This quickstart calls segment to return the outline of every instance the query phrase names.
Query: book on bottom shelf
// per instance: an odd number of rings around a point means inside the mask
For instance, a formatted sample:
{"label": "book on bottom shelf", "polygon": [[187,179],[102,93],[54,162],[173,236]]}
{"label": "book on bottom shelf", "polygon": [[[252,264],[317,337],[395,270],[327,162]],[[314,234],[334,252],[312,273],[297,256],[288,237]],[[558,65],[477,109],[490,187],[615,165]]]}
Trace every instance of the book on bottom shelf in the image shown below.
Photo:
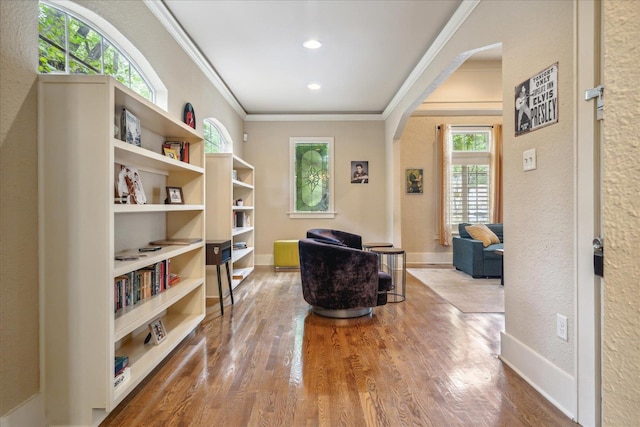
{"label": "book on bottom shelf", "polygon": [[117,391],[122,388],[125,383],[131,378],[131,369],[130,367],[126,367],[122,372],[114,377],[114,391]]}
{"label": "book on bottom shelf", "polygon": [[114,365],[114,374],[116,377],[120,374],[128,367],[129,363],[129,358],[126,356],[115,356]]}

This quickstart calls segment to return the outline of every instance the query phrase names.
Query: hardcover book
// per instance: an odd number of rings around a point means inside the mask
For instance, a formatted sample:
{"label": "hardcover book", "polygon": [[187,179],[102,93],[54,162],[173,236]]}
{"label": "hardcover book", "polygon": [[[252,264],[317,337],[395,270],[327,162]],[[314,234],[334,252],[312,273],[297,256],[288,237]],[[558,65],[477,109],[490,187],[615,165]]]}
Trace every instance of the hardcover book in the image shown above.
{"label": "hardcover book", "polygon": [[118,390],[131,376],[131,372],[129,367],[127,367],[118,375],[114,377],[114,390]]}
{"label": "hardcover book", "polygon": [[121,136],[122,140],[126,142],[137,146],[141,146],[141,133],[140,120],[133,114],[127,109],[123,108],[121,116]]}

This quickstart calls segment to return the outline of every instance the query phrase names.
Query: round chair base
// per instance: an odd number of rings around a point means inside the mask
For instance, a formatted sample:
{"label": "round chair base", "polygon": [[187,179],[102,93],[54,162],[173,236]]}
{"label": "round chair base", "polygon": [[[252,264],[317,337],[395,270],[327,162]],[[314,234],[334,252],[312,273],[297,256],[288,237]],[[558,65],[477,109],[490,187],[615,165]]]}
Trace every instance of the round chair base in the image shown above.
{"label": "round chair base", "polygon": [[343,309],[332,310],[334,309],[325,309],[320,307],[312,306],[312,311],[317,314],[325,317],[342,319],[359,317],[367,315],[372,313],[372,307],[363,308]]}

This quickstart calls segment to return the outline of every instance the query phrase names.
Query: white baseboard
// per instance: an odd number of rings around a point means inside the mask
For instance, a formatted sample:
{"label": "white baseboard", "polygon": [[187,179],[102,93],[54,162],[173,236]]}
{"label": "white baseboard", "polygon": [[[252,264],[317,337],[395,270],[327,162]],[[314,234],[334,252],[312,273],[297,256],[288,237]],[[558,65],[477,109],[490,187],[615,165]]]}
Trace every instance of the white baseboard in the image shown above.
{"label": "white baseboard", "polygon": [[445,264],[452,265],[453,257],[452,252],[446,252],[442,253],[407,253],[407,266],[418,267],[421,265],[436,264]]}
{"label": "white baseboard", "polygon": [[575,378],[560,369],[509,334],[501,331],[501,348],[500,359],[539,392],[563,413],[575,421],[577,412],[577,391]]}
{"label": "white baseboard", "polygon": [[255,265],[269,266],[273,266],[274,264],[274,256],[271,252],[271,254],[255,254],[254,257],[254,261]]}
{"label": "white baseboard", "polygon": [[44,395],[41,393],[37,393],[4,416],[0,418],[0,427],[22,427],[26,426],[35,427],[43,427],[47,426],[45,414],[45,408]]}

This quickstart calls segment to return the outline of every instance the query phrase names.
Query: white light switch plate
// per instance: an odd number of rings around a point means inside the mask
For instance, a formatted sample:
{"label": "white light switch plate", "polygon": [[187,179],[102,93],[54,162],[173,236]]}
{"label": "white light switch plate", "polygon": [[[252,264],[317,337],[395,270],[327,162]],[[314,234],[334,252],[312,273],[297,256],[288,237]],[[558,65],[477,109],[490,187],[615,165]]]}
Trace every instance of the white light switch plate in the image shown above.
{"label": "white light switch plate", "polygon": [[536,167],[537,162],[536,149],[534,148],[530,149],[523,152],[523,170],[526,171],[535,170],[537,166]]}

